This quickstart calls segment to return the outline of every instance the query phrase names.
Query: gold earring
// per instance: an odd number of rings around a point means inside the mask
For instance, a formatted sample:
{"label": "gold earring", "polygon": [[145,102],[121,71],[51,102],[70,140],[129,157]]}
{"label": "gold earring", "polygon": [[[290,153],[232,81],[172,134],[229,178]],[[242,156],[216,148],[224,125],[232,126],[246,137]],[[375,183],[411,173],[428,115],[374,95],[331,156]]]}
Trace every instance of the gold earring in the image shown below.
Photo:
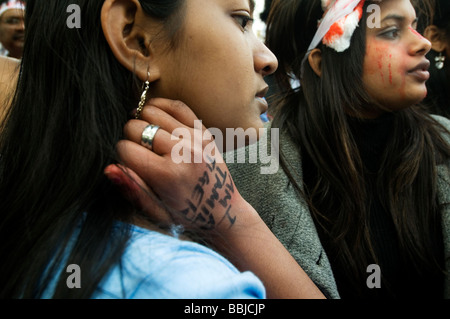
{"label": "gold earring", "polygon": [[438,70],[439,70],[443,69],[445,60],[445,56],[442,55],[442,52],[440,52],[438,57],[435,58],[436,63],[435,65]]}
{"label": "gold earring", "polygon": [[135,117],[136,119],[140,119],[141,113],[143,110],[147,99],[147,95],[149,88],[150,83],[149,81],[150,77],[150,73],[148,70],[147,75],[147,79],[143,85],[143,92],[141,96],[140,102],[139,102]]}

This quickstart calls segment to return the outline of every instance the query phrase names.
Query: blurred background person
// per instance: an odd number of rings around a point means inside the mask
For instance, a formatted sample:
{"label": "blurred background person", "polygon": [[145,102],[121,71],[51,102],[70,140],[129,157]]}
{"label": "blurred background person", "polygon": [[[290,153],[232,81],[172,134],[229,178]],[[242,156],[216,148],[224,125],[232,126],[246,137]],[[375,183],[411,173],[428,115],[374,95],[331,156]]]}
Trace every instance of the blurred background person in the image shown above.
{"label": "blurred background person", "polygon": [[435,14],[433,19],[433,23],[426,28],[424,34],[427,39],[432,43],[432,49],[427,57],[431,63],[430,71],[431,77],[427,83],[428,95],[424,102],[427,106],[430,113],[443,116],[450,118],[450,42],[450,0],[436,0],[436,5]]}
{"label": "blurred background person", "polygon": [[22,56],[23,50],[25,29],[24,24],[24,16],[25,4],[23,1],[11,0],[0,0],[0,55],[20,59]]}

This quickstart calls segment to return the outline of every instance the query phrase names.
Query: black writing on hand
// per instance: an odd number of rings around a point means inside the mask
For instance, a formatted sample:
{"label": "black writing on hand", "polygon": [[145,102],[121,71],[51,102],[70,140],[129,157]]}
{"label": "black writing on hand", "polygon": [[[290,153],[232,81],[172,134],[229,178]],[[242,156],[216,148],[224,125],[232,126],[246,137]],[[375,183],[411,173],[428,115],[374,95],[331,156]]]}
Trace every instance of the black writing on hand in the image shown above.
{"label": "black writing on hand", "polygon": [[206,230],[211,230],[222,223],[229,223],[231,228],[236,220],[236,216],[231,216],[231,200],[235,190],[232,178],[228,171],[223,172],[220,167],[216,165],[216,161],[212,161],[207,166],[207,168],[200,177],[196,185],[193,190],[190,198],[186,200],[187,207],[181,212],[185,219],[201,229]]}

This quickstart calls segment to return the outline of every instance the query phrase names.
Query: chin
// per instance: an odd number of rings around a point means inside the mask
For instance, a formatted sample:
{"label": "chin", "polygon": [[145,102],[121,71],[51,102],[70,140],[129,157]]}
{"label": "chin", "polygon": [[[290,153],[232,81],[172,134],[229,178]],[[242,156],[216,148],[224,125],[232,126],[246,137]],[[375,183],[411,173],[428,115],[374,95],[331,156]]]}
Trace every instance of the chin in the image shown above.
{"label": "chin", "polygon": [[427,96],[427,92],[425,91],[424,93],[419,96],[410,104],[415,105],[422,103]]}

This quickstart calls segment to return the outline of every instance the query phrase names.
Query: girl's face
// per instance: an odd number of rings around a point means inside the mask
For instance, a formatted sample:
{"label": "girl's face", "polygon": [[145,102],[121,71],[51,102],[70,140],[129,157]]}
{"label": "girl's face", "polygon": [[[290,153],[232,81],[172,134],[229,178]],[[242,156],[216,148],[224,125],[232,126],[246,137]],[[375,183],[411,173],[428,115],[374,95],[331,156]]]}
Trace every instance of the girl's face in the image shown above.
{"label": "girl's face", "polygon": [[276,58],[255,35],[252,30],[252,22],[253,4],[248,0],[186,0],[186,11],[181,41],[174,50],[168,50],[157,59],[161,70],[161,79],[154,84],[152,95],[178,100],[188,104],[206,127],[220,128],[224,133],[226,128],[259,128],[263,126],[259,116],[267,110],[267,104],[263,99],[268,87],[263,78],[276,70],[278,63]]}
{"label": "girl's face", "polygon": [[391,110],[397,110],[408,107],[421,101],[426,97],[427,91],[425,83],[429,78],[429,62],[425,57],[431,47],[431,43],[416,31],[417,24],[416,13],[409,0],[384,0],[378,3],[381,7],[380,28],[367,28],[366,36],[367,40],[363,71],[363,82],[370,96],[382,105]]}

